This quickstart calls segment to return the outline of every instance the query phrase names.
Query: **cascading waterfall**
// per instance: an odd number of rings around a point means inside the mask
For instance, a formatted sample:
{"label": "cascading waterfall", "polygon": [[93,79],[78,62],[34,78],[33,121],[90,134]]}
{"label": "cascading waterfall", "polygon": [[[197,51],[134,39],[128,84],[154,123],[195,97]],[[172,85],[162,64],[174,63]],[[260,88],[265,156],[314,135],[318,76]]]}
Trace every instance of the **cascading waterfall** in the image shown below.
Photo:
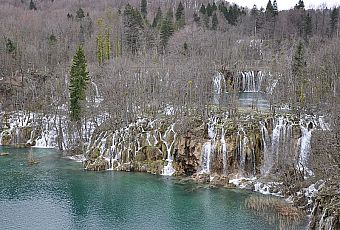
{"label": "cascading waterfall", "polygon": [[271,153],[269,156],[268,162],[266,162],[267,168],[267,174],[275,164],[278,165],[279,163],[280,157],[281,155],[284,159],[286,157],[281,154],[283,154],[287,155],[291,153],[291,149],[290,149],[292,145],[291,141],[292,139],[292,122],[288,121],[288,119],[281,117],[280,117],[276,120],[275,124],[276,123],[275,127],[273,130],[272,138]]}
{"label": "cascading waterfall", "polygon": [[302,135],[299,142],[300,142],[300,152],[299,156],[298,165],[299,170],[304,172],[305,174],[305,176],[309,176],[313,175],[312,171],[307,167],[308,163],[309,156],[311,145],[310,147],[312,134],[312,129],[309,129],[308,126],[306,127],[302,124],[299,126],[301,127]]}
{"label": "cascading waterfall", "polygon": [[[171,151],[176,140],[176,133],[174,130],[174,125],[176,124],[172,124],[165,133],[164,136],[164,138],[161,138],[166,147],[167,153],[167,159],[165,160],[167,164],[168,165],[164,166],[162,173],[162,175],[167,176],[172,176],[175,172],[175,170],[172,165],[173,161],[171,155]],[[170,132],[174,133],[173,134],[173,139],[170,144],[168,143],[167,138],[167,137]]]}
{"label": "cascading waterfall", "polygon": [[330,131],[330,127],[328,123],[326,123],[323,116],[319,116],[318,120],[320,128],[324,131]]}
{"label": "cascading waterfall", "polygon": [[238,78],[239,86],[240,91],[245,92],[258,92],[261,90],[263,78],[263,75],[261,71],[259,71],[256,73],[253,71],[244,71],[246,72],[241,72]]}
{"label": "cascading waterfall", "polygon": [[271,155],[269,151],[268,147],[270,144],[270,138],[265,123],[262,121],[260,121],[260,127],[263,150],[263,159],[264,159],[261,170],[261,174],[264,176],[267,176],[271,167],[272,163],[272,159],[270,159]]}
{"label": "cascading waterfall", "polygon": [[224,92],[226,92],[226,85],[224,76],[220,73],[216,73],[213,78],[213,103],[215,104],[219,104],[221,101],[221,97]]}
{"label": "cascading waterfall", "polygon": [[239,174],[243,175],[245,171],[246,155],[247,147],[249,143],[249,141],[248,137],[247,137],[243,127],[240,126],[238,132],[237,131],[238,141],[238,153],[240,161],[239,162]]}
{"label": "cascading waterfall", "polygon": [[216,125],[218,121],[218,118],[213,116],[213,117],[210,118],[207,127],[208,125],[208,136],[210,140],[204,143],[202,147],[201,160],[201,167],[200,174],[206,173],[209,174],[210,172],[210,170],[211,158],[214,151],[215,140],[216,136]]}
{"label": "cascading waterfall", "polygon": [[95,103],[97,104],[103,101],[103,99],[100,95],[99,90],[97,84],[93,81],[91,81],[91,83],[94,87],[95,89]]}
{"label": "cascading waterfall", "polygon": [[200,174],[204,174],[205,173],[209,174],[210,172],[210,163],[211,159],[212,145],[211,141],[207,141],[209,142],[204,143],[202,147],[201,162],[201,169]]}
{"label": "cascading waterfall", "polygon": [[228,160],[227,145],[225,139],[225,131],[223,126],[222,128],[221,139],[220,139],[222,146],[223,165],[223,173],[226,175],[228,172]]}
{"label": "cascading waterfall", "polygon": [[35,147],[40,148],[53,148],[57,147],[57,140],[56,142],[57,136],[57,131],[53,124],[55,122],[48,117],[46,118],[44,118],[42,124],[43,129],[41,133],[41,137],[36,140],[36,144]]}

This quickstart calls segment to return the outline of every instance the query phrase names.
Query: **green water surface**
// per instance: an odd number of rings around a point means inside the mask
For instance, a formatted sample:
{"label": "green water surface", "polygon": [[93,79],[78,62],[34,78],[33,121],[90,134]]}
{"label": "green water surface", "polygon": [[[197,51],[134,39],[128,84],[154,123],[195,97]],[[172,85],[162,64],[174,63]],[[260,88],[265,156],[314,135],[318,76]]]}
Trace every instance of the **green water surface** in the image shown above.
{"label": "green water surface", "polygon": [[[28,149],[8,149],[0,147],[0,152],[10,152],[9,156],[0,157],[0,229],[77,229],[180,229],[194,229],[267,230],[278,229],[278,222],[273,221],[269,223],[267,219],[251,210],[245,209],[244,202],[252,193],[240,190],[214,189],[192,184],[180,184],[177,180],[167,177],[138,173],[115,172],[111,171],[101,172],[87,172],[82,170],[81,164],[64,158],[57,151],[49,149],[32,149],[35,158],[40,163],[32,166],[27,165]],[[302,224],[294,229],[303,229]]]}

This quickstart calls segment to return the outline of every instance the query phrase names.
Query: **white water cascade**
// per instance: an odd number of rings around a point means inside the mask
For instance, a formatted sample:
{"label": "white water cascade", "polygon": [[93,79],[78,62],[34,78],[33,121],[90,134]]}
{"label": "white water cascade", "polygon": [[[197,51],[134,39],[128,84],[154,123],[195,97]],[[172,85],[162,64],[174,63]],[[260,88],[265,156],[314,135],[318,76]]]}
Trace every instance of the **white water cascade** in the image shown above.
{"label": "white water cascade", "polygon": [[240,85],[240,90],[243,92],[259,92],[261,89],[262,84],[263,76],[262,72],[260,71],[255,74],[254,71],[249,71],[245,72],[241,72],[238,80]]}
{"label": "white water cascade", "polygon": [[[174,169],[172,164],[173,162],[173,160],[171,156],[171,151],[176,140],[176,133],[174,130],[174,125],[176,124],[172,124],[167,130],[164,135],[164,137],[161,137],[161,139],[165,145],[166,146],[167,154],[167,159],[165,160],[167,164],[163,169],[161,175],[167,176],[171,176],[175,173],[175,169]],[[173,138],[171,142],[169,144],[167,138],[168,136],[172,131],[173,135]]]}
{"label": "white water cascade", "polygon": [[287,119],[288,118],[279,117],[275,122],[275,126],[273,130],[272,137],[271,153],[267,163],[269,167],[267,173],[268,173],[273,166],[275,164],[279,164],[280,156],[284,159],[286,157],[282,154],[288,155],[291,153],[292,141],[292,122]]}
{"label": "white water cascade", "polygon": [[223,126],[222,128],[221,139],[220,139],[222,146],[223,165],[223,174],[227,175],[228,171],[228,158],[227,145],[225,139],[225,131]]}
{"label": "white water cascade", "polygon": [[205,173],[209,174],[210,172],[210,165],[212,149],[212,145],[211,141],[207,141],[209,142],[204,143],[202,147],[201,162],[201,169],[200,174],[204,174]]}
{"label": "white water cascade", "polygon": [[261,173],[263,176],[267,176],[272,165],[272,159],[270,159],[271,155],[269,151],[268,147],[270,144],[270,139],[268,131],[264,122],[260,121],[261,134],[262,138],[263,154],[264,158],[264,162],[261,169]]}
{"label": "white water cascade", "polygon": [[98,104],[102,102],[103,100],[103,99],[100,95],[98,87],[96,83],[92,81],[91,80],[91,84],[94,86],[95,90],[95,95],[96,93],[95,98],[95,103]]}
{"label": "white water cascade", "polygon": [[208,127],[208,136],[210,140],[204,143],[202,147],[201,158],[201,169],[199,173],[201,174],[205,173],[209,174],[210,172],[210,167],[211,157],[214,151],[215,140],[216,136],[216,125],[218,121],[218,118],[213,116],[214,117],[209,118]]}
{"label": "white water cascade", "polygon": [[216,104],[220,104],[221,100],[221,96],[222,96],[225,91],[226,93],[226,84],[224,76],[220,73],[216,73],[213,77],[213,103]]}
{"label": "white water cascade", "polygon": [[307,127],[304,127],[302,124],[300,125],[301,129],[302,135],[299,141],[300,145],[300,152],[299,156],[298,165],[299,170],[305,173],[305,176],[312,176],[313,174],[311,170],[307,167],[311,148],[311,144],[312,130]]}
{"label": "white water cascade", "polygon": [[247,148],[249,141],[248,137],[247,137],[243,127],[240,126],[238,132],[237,131],[238,139],[238,152],[240,160],[239,165],[239,173],[241,176],[244,172],[245,171],[246,155]]}
{"label": "white water cascade", "polygon": [[0,146],[2,146],[3,132],[3,130],[0,134]]}

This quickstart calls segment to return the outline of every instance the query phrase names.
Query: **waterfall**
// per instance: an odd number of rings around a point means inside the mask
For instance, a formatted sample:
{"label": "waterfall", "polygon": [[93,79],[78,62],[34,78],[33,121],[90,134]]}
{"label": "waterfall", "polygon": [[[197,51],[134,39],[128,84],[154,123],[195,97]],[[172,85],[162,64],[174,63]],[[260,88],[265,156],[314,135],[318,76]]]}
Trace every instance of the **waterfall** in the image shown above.
{"label": "waterfall", "polygon": [[261,91],[261,89],[263,78],[263,73],[260,71],[256,73],[253,71],[246,71],[244,72],[240,72],[240,74],[237,81],[238,82],[240,91],[245,92],[257,92]]}
{"label": "waterfall", "polygon": [[276,86],[278,82],[278,80],[274,79],[276,80],[273,80],[272,84],[267,87],[267,90],[268,94],[272,94],[274,89],[275,89]]}
{"label": "waterfall", "polygon": [[313,174],[311,170],[307,168],[309,155],[311,147],[311,145],[310,147],[311,141],[312,129],[309,130],[307,125],[305,128],[302,124],[300,125],[301,129],[302,135],[300,139],[300,151],[298,163],[298,168],[299,166],[300,171],[304,171],[306,176],[310,176]]}
{"label": "waterfall", "polygon": [[3,136],[3,132],[4,131],[0,132],[0,146],[2,146],[2,140]]}
{"label": "waterfall", "polygon": [[211,139],[215,139],[216,135],[216,131],[215,128],[217,127],[215,127],[218,121],[218,118],[213,116],[213,117],[210,118],[208,124],[208,137]]}
{"label": "waterfall", "polygon": [[244,173],[245,169],[246,157],[247,151],[247,147],[249,143],[249,141],[248,137],[247,137],[243,127],[240,126],[238,131],[237,133],[238,139],[237,137],[238,142],[237,151],[239,158],[239,173],[240,175]]}
{"label": "waterfall", "polygon": [[225,139],[225,131],[223,126],[222,128],[222,132],[220,142],[221,140],[222,145],[222,149],[223,163],[223,173],[226,175],[228,171],[228,160],[227,145]]}
{"label": "waterfall", "polygon": [[268,148],[269,143],[270,145],[270,139],[267,128],[266,127],[264,122],[260,121],[260,127],[263,150],[263,155],[264,157],[262,166],[261,170],[261,174],[264,176],[267,176],[271,167],[272,164],[270,160],[270,154]]}
{"label": "waterfall", "polygon": [[258,83],[256,89],[257,92],[260,92],[261,90],[263,78],[263,75],[262,71],[259,71],[257,75],[258,77]]}
{"label": "waterfall", "polygon": [[[57,137],[58,135],[56,130],[53,125],[53,121],[49,121],[51,120],[48,118],[44,118],[43,121],[44,122],[40,125],[44,128],[43,129],[41,133],[41,137],[36,140],[36,143],[34,147],[41,148],[55,148],[57,145]],[[33,131],[34,133],[34,128]]]}
{"label": "waterfall", "polygon": [[274,164],[278,165],[280,160],[280,156],[284,158],[284,160],[286,156],[281,155],[284,154],[288,156],[291,152],[292,144],[292,122],[288,121],[286,118],[280,117],[275,121],[275,128],[273,129],[272,138],[272,143],[271,145],[270,154],[268,154],[268,159],[266,159],[264,173],[268,174],[272,168]]}
{"label": "waterfall", "polygon": [[319,116],[318,120],[320,128],[324,131],[330,131],[330,127],[328,123],[326,123],[323,116]]}
{"label": "waterfall", "polygon": [[209,142],[204,143],[202,148],[201,161],[201,169],[200,174],[207,173],[209,174],[210,172],[210,165],[212,149],[212,145],[211,141],[207,141]]}
{"label": "waterfall", "polygon": [[[176,124],[172,124],[167,130],[164,135],[164,137],[160,136],[162,140],[166,147],[167,153],[167,159],[164,161],[168,164],[163,168],[161,175],[168,176],[172,176],[175,172],[175,170],[172,165],[173,161],[171,155],[171,151],[176,140],[176,133],[174,130],[174,125]],[[170,132],[173,132],[173,139],[169,145],[167,138],[167,137]]]}
{"label": "waterfall", "polygon": [[100,95],[97,84],[95,82],[91,81],[91,84],[94,86],[95,90],[95,95],[96,93],[95,98],[95,103],[98,104],[103,101],[103,99]]}
{"label": "waterfall", "polygon": [[221,96],[225,91],[226,93],[226,85],[224,77],[221,73],[216,73],[213,77],[213,103],[216,104],[220,104],[221,100]]}
{"label": "waterfall", "polygon": [[210,173],[210,165],[212,153],[214,152],[215,139],[217,134],[216,131],[216,126],[218,122],[218,117],[213,116],[211,117],[210,117],[207,125],[208,127],[208,136],[210,140],[204,143],[202,147],[201,156],[201,167],[200,174],[205,173]]}

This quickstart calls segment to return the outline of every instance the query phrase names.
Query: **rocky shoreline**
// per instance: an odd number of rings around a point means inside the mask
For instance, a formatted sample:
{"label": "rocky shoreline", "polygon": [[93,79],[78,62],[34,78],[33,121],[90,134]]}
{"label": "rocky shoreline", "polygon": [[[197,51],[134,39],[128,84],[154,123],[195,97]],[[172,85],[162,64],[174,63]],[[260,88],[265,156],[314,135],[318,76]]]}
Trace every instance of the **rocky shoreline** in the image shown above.
{"label": "rocky shoreline", "polygon": [[[339,224],[339,189],[337,189],[334,177],[328,181],[314,181],[309,157],[311,153],[311,135],[313,131],[322,131],[325,126],[324,121],[319,117],[307,116],[300,118],[287,114],[269,115],[271,114],[244,114],[238,117],[230,118],[223,116],[213,116],[206,121],[195,118],[189,118],[185,120],[175,120],[171,117],[167,116],[155,119],[145,118],[140,118],[126,127],[114,128],[111,121],[104,122],[90,132],[90,137],[82,149],[76,144],[64,144],[77,142],[60,139],[60,136],[68,137],[65,132],[67,124],[53,125],[57,119],[40,119],[43,123],[36,123],[26,118],[25,124],[19,120],[11,119],[1,133],[0,144],[5,146],[26,147],[34,146],[39,143],[38,147],[51,147],[64,146],[67,154],[70,159],[83,162],[84,170],[95,171],[113,170],[131,172],[141,172],[169,176],[174,176],[183,182],[190,181],[215,187],[240,188],[284,198],[300,209],[311,214],[309,229],[336,229]],[[12,124],[22,124],[17,126]],[[38,127],[47,127],[42,129]]]}

